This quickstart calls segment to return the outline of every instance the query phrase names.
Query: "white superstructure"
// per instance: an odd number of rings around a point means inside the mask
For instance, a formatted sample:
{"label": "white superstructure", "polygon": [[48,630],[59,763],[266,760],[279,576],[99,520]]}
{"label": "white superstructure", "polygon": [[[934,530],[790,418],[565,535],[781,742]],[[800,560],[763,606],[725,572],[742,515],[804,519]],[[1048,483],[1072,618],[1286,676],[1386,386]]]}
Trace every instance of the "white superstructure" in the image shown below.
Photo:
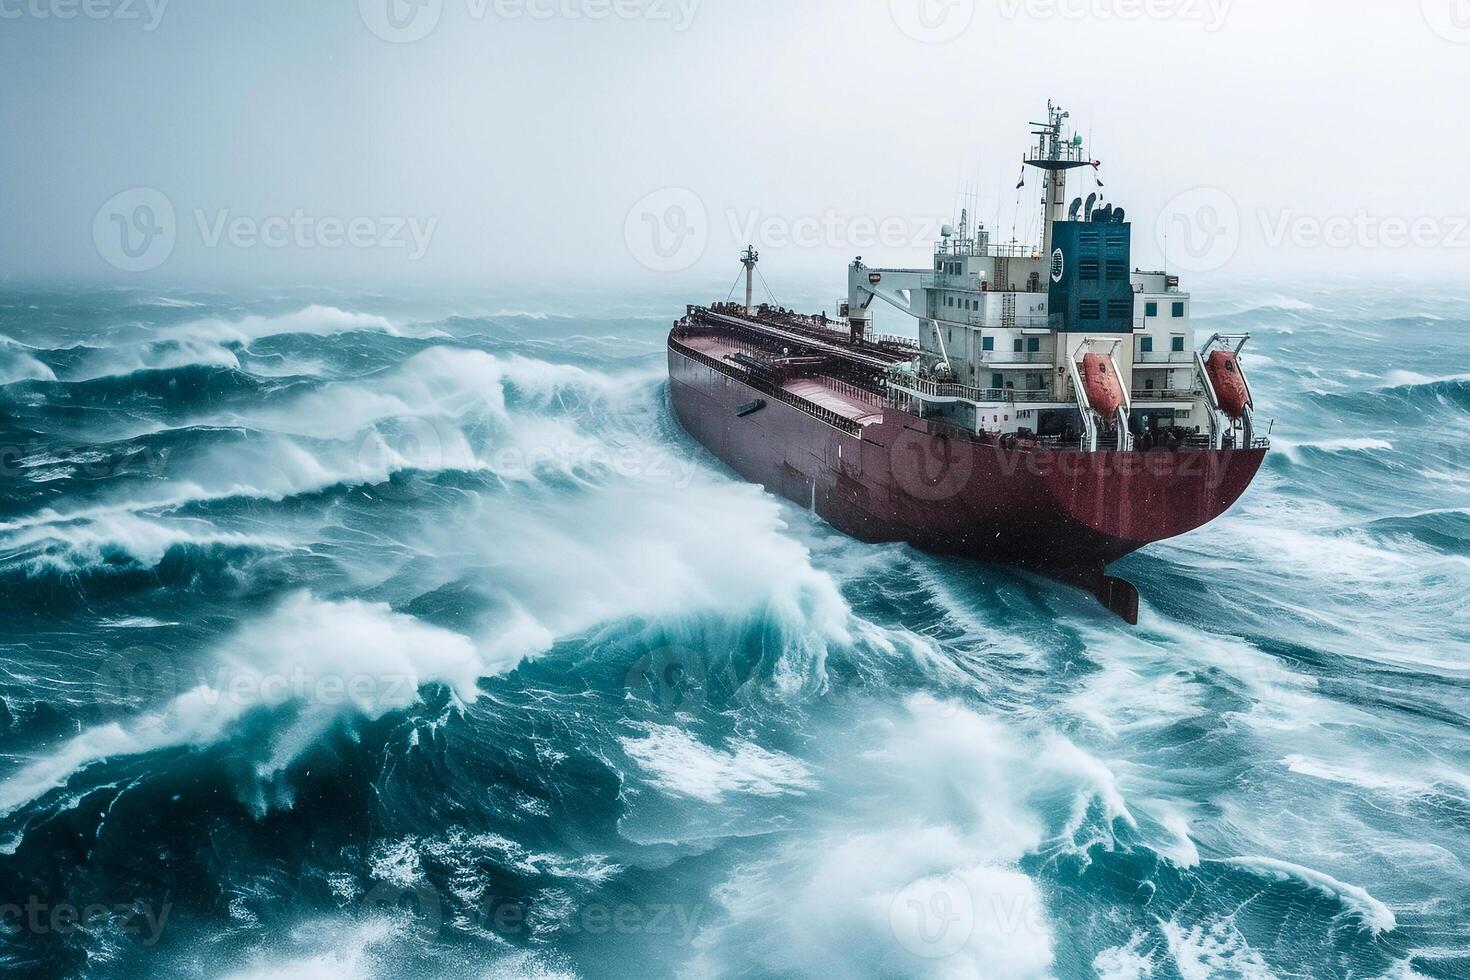
{"label": "white superstructure", "polygon": [[[1094,196],[1065,206],[1068,171],[1098,165],[1086,155],[1081,138],[1063,132],[1067,114],[1050,105],[1048,123],[1036,124],[1038,141],[1026,163],[1044,174],[1042,244],[995,244],[984,226],[963,212],[957,228],[946,227],[929,269],[872,268],[859,259],[850,264],[848,297],[841,310],[858,338],[873,335],[873,303],[878,299],[918,320],[920,352],[911,369],[891,375],[890,392],[910,399],[924,417],[939,417],[972,431],[1078,438],[1094,448],[1129,448],[1139,436],[1206,439],[1214,446],[1250,443],[1250,414],[1236,424],[1219,411],[1205,359],[1218,347],[1238,353],[1247,337],[1214,337],[1200,345],[1191,322],[1191,299],[1173,275],[1130,268],[1129,227],[1122,212]],[[1108,356],[1126,394],[1123,416],[1103,418],[1093,411],[1076,369],[1086,353]]]}

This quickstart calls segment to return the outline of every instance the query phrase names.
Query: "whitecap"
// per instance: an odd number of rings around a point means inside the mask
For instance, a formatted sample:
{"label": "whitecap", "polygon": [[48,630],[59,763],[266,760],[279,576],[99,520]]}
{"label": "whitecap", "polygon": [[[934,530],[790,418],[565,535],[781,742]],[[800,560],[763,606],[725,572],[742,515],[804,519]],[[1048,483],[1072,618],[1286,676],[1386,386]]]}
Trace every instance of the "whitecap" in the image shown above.
{"label": "whitecap", "polygon": [[1143,945],[1148,939],[1147,934],[1141,930],[1135,930],[1127,944],[1102,951],[1094,958],[1092,965],[1098,976],[1098,980],[1140,980],[1153,976],[1155,966],[1151,952],[1143,952]]}
{"label": "whitecap", "polygon": [[349,712],[372,719],[419,703],[421,685],[438,682],[448,686],[462,703],[478,698],[478,679],[493,668],[480,657],[470,639],[391,610],[388,606],[357,601],[327,602],[303,591],[287,599],[272,614],[245,626],[223,646],[216,666],[199,685],[148,716],[127,725],[112,724],[86,730],[0,781],[0,816],[7,815],[67,782],[74,774],[110,758],[139,755],[174,747],[207,747],[227,737],[234,723],[247,712],[295,702],[302,706],[292,729],[278,734],[259,770],[266,779],[279,771],[336,717]]}
{"label": "whitecap", "polygon": [[707,746],[685,731],[668,726],[650,725],[643,736],[621,738],[622,748],[644,771],[652,785],[671,795],[696,799],[708,803],[717,803],[728,794],[775,796],[802,792],[813,785],[810,767],[786,754],[765,749],[747,740],[734,740],[727,749]]}
{"label": "whitecap", "polygon": [[1234,866],[1276,881],[1296,881],[1339,901],[1351,913],[1355,915],[1376,935],[1386,931],[1393,931],[1397,926],[1396,916],[1385,904],[1374,898],[1364,889],[1344,883],[1322,872],[1280,860],[1262,857],[1221,858],[1218,863]]}
{"label": "whitecap", "polygon": [[1202,925],[1184,926],[1174,919],[1160,922],[1160,926],[1177,970],[1183,980],[1212,980],[1217,977],[1236,977],[1242,980],[1276,980],[1276,976],[1269,968],[1258,952],[1251,947],[1229,919],[1216,917]]}

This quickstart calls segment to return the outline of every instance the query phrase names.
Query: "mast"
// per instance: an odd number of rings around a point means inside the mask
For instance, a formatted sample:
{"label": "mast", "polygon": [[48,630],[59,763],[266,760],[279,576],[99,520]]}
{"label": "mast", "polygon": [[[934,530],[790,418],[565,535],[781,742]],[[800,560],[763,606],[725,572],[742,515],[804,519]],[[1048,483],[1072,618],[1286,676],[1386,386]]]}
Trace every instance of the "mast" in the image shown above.
{"label": "mast", "polygon": [[751,244],[741,256],[741,261],[745,269],[746,284],[745,299],[745,306],[747,314],[752,315],[756,312],[753,305],[753,277],[756,266],[759,261],[759,254]]}
{"label": "mast", "polygon": [[1064,133],[1064,124],[1071,114],[1048,101],[1048,122],[1033,122],[1033,134],[1038,141],[1029,158],[1024,161],[1028,165],[1044,172],[1043,191],[1042,249],[1044,255],[1052,251],[1053,223],[1065,220],[1067,171],[1087,166],[1095,166],[1087,154],[1080,135],[1067,139]]}

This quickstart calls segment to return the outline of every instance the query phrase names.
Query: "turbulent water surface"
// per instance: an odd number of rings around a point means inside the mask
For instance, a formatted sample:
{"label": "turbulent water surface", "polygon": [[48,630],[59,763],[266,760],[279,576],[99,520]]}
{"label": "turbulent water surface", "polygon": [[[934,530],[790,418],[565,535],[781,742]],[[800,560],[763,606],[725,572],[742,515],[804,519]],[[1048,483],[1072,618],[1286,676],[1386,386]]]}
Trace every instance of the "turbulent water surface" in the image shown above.
{"label": "turbulent water surface", "polygon": [[0,309],[0,968],[28,976],[735,977],[1470,977],[1470,602],[1470,301],[1416,287],[1293,289],[1245,303],[1201,296],[1199,328],[1256,333],[1247,365],[1277,446],[1248,497],[1214,527],[1122,562],[1145,596],[1142,627],[1130,630],[1072,589],[1002,569],[856,543],[735,477],[679,431],[668,410],[662,340],[679,301],[295,292],[274,295],[6,289]]}

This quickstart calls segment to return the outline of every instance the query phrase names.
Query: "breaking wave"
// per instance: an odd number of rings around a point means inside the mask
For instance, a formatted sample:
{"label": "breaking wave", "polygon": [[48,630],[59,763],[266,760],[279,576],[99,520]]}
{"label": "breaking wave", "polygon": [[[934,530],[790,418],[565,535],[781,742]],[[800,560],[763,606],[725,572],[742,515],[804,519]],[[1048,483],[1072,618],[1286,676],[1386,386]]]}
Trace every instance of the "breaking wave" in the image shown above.
{"label": "breaking wave", "polygon": [[[1279,413],[1272,462],[1236,510],[1201,533],[1153,547],[1118,564],[1146,596],[1140,628],[1125,630],[1072,589],[1020,573],[849,540],[731,473],[682,433],[668,411],[661,321],[598,312],[541,315],[518,296],[453,305],[509,312],[472,317],[381,299],[281,300],[70,297],[92,317],[7,321],[0,376],[27,375],[0,395],[7,438],[0,498],[0,604],[7,612],[0,699],[0,891],[125,909],[73,934],[0,935],[0,963],[33,976],[201,975],[498,976],[1247,976],[1458,976],[1470,965],[1456,918],[1470,891],[1458,860],[1470,822],[1464,683],[1470,658],[1470,479],[1465,476],[1466,378],[1454,374],[1456,306],[1437,321],[1359,296],[1302,287],[1298,295],[1230,305],[1212,322],[1256,331],[1247,363],[1265,427]],[[126,927],[168,908],[158,944]],[[1379,336],[1404,354],[1387,377]]]}

